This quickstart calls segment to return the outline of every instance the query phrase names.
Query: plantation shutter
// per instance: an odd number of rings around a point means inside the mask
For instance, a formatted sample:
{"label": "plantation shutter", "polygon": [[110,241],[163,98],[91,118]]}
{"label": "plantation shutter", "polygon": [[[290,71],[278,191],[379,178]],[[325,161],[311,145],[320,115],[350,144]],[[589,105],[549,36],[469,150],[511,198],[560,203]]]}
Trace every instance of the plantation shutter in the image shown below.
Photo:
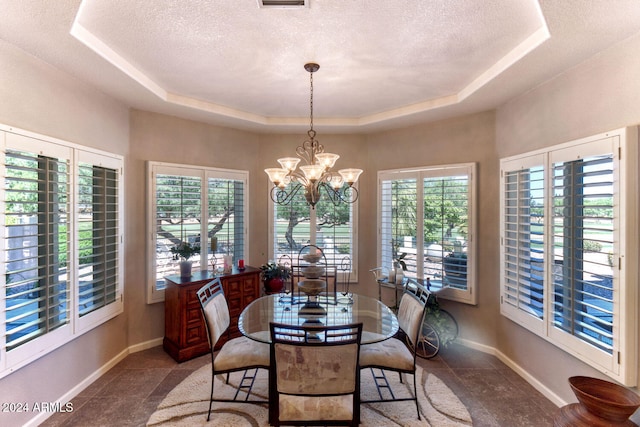
{"label": "plantation shutter", "polygon": [[[200,176],[195,176],[157,173],[155,181],[155,209],[156,257],[156,289],[163,289],[165,285],[163,277],[172,274],[176,274],[179,270],[179,260],[175,259],[169,249],[183,242],[200,245],[201,219],[202,180]],[[193,257],[194,266],[199,266],[200,257]]]}
{"label": "plantation shutter", "polygon": [[[311,219],[312,211],[304,196],[304,190],[300,189],[290,200],[287,204],[281,205],[277,203],[273,203],[275,223],[274,230],[274,240],[273,238],[275,262],[291,262],[297,258],[300,249],[312,241],[312,237],[315,238],[315,230],[311,226]],[[287,193],[291,192],[295,184],[289,184],[286,189]]]}
{"label": "plantation shutter", "polygon": [[357,280],[356,259],[354,240],[356,233],[354,220],[355,216],[355,204],[340,202],[337,207],[330,199],[328,195],[322,189],[321,196],[313,210],[305,199],[303,187],[296,193],[294,187],[299,184],[295,183],[289,184],[285,191],[294,195],[284,204],[273,203],[274,222],[273,227],[273,247],[274,261],[283,264],[296,265],[300,249],[309,244],[313,243],[323,250],[327,264],[337,267],[338,281],[343,282]]}
{"label": "plantation shutter", "polygon": [[[323,250],[328,264],[337,266],[338,272],[351,272],[355,267],[352,262],[355,259],[354,250],[353,238],[355,230],[353,221],[355,204],[341,203],[337,206],[330,200],[326,194],[324,194],[318,202],[312,215],[315,214],[316,232],[317,233],[315,237],[317,245]],[[345,224],[344,218],[348,218]],[[347,280],[342,277],[341,280]]]}
{"label": "plantation shutter", "polygon": [[68,265],[70,252],[68,223],[69,205],[69,155],[41,154],[44,150],[21,150],[7,149],[5,153],[5,215],[6,237],[4,260],[6,271],[6,298],[5,302],[6,348],[10,351],[23,344],[59,328],[70,322],[70,290]]}
{"label": "plantation shutter", "polygon": [[[398,257],[400,253],[393,253],[393,247],[405,246],[404,236],[411,236],[415,234],[415,229],[417,210],[417,179],[416,174],[395,174],[390,177],[383,176],[380,185],[381,210],[380,210],[382,262],[383,268],[393,268],[394,258]],[[414,262],[407,265],[408,271],[413,273],[415,278],[416,267]]]}
{"label": "plantation shutter", "polygon": [[553,161],[553,243],[554,268],[553,273],[553,326],[609,354],[613,351],[614,300],[613,271],[614,236],[617,231],[614,225],[614,161],[612,152],[571,160]]}
{"label": "plantation shutter", "polygon": [[79,271],[78,275],[79,287],[78,297],[80,317],[84,316],[116,301],[119,285],[119,222],[118,211],[119,189],[118,170],[82,162],[79,164],[78,187],[78,217]]}
{"label": "plantation shutter", "polygon": [[[468,286],[467,279],[467,249],[466,244],[469,225],[468,211],[469,199],[469,177],[465,175],[456,175],[452,176],[425,178],[423,183],[424,189],[424,216],[425,252],[428,253],[428,245],[432,243],[440,244],[444,251],[440,256],[444,257],[441,263],[425,262],[424,277],[442,277],[444,285],[459,289],[466,290]],[[456,224],[455,228],[451,224]]]}
{"label": "plantation shutter", "polygon": [[[542,320],[544,316],[544,270],[545,184],[543,156],[534,156],[503,165],[502,232],[502,310],[510,313],[520,320],[529,321],[533,319]],[[537,326],[540,330],[544,326],[539,322]]]}
{"label": "plantation shutter", "polygon": [[[245,249],[244,241],[245,225],[244,221],[245,215],[245,181],[219,178],[208,178],[208,234],[209,248],[211,255],[222,254],[216,257],[217,265],[222,259],[222,255],[232,254],[235,262],[244,258]],[[211,239],[215,237],[215,244],[211,245]]]}

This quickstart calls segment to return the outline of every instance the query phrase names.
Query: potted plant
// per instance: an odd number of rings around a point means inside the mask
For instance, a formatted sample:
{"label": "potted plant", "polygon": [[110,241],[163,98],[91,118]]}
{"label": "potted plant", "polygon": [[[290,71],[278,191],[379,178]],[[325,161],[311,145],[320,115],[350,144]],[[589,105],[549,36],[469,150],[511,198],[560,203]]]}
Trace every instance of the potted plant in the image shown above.
{"label": "potted plant", "polygon": [[174,260],[180,260],[180,277],[191,277],[191,272],[192,262],[188,259],[195,255],[200,254],[200,246],[186,242],[180,242],[179,244],[170,248],[171,253],[174,254]]}
{"label": "potted plant", "polygon": [[291,277],[291,270],[286,266],[273,262],[269,262],[262,265],[260,268],[265,288],[265,292],[272,293],[280,292],[284,286],[284,281]]}
{"label": "potted plant", "polygon": [[456,339],[457,335],[457,324],[453,328],[451,323],[453,318],[450,314],[445,313],[441,310],[435,294],[430,294],[427,300],[426,307],[425,320],[438,334],[440,345],[446,347],[452,341]]}

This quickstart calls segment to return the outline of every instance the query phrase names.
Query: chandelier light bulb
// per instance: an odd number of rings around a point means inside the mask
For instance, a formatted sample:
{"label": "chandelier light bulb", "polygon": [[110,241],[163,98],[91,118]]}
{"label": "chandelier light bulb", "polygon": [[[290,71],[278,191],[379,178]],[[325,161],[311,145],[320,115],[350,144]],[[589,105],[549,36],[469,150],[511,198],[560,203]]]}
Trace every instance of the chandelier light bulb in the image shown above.
{"label": "chandelier light bulb", "polygon": [[286,158],[281,158],[277,160],[283,168],[289,171],[291,171],[295,170],[297,166],[300,161],[300,158],[292,157],[284,157]]}
{"label": "chandelier light bulb", "polygon": [[363,171],[362,169],[350,168],[346,169],[342,169],[338,171],[342,177],[344,181],[348,183],[350,186],[354,184],[358,179],[360,175]]}
{"label": "chandelier light bulb", "polygon": [[328,153],[324,152],[326,153],[320,153],[315,156],[318,164],[322,165],[325,169],[325,170],[330,169],[333,167],[340,156],[336,154],[332,153]]}
{"label": "chandelier light bulb", "polygon": [[337,191],[343,186],[344,182],[343,177],[339,175],[335,175],[331,177],[330,183],[333,189]]}
{"label": "chandelier light bulb", "polygon": [[266,168],[265,171],[269,177],[270,181],[275,185],[278,186],[282,183],[283,183],[286,176],[288,172],[286,169],[278,168]]}
{"label": "chandelier light bulb", "polygon": [[300,166],[300,168],[304,174],[306,179],[311,182],[315,182],[319,180],[323,174],[324,168],[322,165],[317,164],[313,165],[306,165]]}

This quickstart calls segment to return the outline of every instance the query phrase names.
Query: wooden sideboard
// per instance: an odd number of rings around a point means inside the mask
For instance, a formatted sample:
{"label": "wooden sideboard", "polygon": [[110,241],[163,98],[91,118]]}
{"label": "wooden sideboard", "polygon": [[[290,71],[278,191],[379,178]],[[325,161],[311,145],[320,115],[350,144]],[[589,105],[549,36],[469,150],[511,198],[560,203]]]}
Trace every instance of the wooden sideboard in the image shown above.
{"label": "wooden sideboard", "polygon": [[165,276],[165,336],[163,342],[163,349],[179,363],[207,353],[210,347],[208,341],[207,332],[196,292],[203,286],[216,277],[220,277],[229,309],[231,321],[228,333],[223,334],[216,346],[216,350],[230,338],[241,336],[237,326],[238,317],[247,305],[260,296],[260,270],[253,267],[247,267],[240,272],[234,267],[232,273],[215,275],[210,271],[203,271],[195,272],[190,278],[183,278],[178,275]]}

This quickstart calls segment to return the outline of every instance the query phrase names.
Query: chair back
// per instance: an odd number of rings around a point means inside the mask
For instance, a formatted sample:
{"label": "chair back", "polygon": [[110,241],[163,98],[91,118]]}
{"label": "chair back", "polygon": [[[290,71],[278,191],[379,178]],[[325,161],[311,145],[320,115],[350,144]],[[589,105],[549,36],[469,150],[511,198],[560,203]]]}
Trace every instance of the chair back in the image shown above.
{"label": "chair back", "polygon": [[403,330],[410,340],[414,347],[418,339],[426,311],[427,302],[430,295],[429,291],[417,282],[409,281],[406,286],[400,302],[397,316],[398,318],[399,327]]}
{"label": "chair back", "polygon": [[272,347],[272,371],[276,377],[276,387],[278,393],[303,396],[330,396],[359,393],[359,351],[362,332],[362,323],[336,326],[295,326],[271,322],[270,328]]}
{"label": "chair back", "polygon": [[215,278],[197,291],[197,295],[200,302],[206,325],[212,351],[217,342],[222,335],[228,328],[230,324],[230,316],[228,307],[220,279]]}

